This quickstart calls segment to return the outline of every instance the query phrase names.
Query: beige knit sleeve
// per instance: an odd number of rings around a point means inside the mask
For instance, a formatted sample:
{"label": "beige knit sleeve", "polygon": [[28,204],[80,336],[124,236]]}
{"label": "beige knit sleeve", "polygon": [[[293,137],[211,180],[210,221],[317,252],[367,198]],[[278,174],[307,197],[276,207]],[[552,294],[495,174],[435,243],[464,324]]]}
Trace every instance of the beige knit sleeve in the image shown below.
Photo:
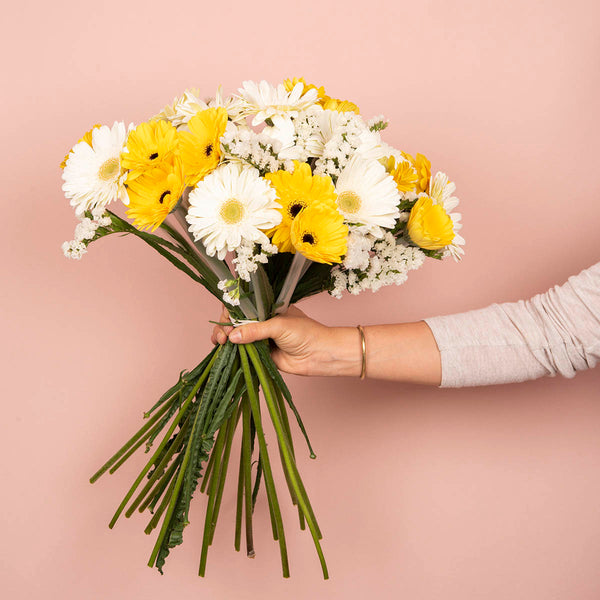
{"label": "beige knit sleeve", "polygon": [[526,301],[494,304],[482,309],[451,315],[425,319],[433,333],[441,353],[442,367],[442,387],[461,387],[516,382],[559,374],[572,378],[577,371],[594,367],[600,359],[600,262],[570,278],[563,285],[555,287]]}

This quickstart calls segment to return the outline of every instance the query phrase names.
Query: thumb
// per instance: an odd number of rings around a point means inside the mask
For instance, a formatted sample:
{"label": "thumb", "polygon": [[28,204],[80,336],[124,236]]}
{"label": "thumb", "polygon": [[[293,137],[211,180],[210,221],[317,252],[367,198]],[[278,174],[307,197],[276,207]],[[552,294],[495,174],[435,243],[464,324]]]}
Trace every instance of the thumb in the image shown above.
{"label": "thumb", "polygon": [[259,340],[271,338],[275,339],[281,334],[282,327],[280,318],[276,317],[265,321],[246,324],[236,328],[229,334],[230,341],[234,343],[250,343]]}

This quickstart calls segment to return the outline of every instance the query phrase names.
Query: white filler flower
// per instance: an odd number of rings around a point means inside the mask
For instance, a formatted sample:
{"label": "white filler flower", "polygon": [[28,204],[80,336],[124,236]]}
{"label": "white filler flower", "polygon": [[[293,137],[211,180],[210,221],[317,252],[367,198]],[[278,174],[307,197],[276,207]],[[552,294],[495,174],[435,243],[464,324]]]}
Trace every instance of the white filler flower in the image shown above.
{"label": "white filler flower", "polygon": [[234,251],[246,242],[269,244],[269,240],[263,231],[278,225],[281,220],[280,205],[276,201],[276,192],[255,168],[234,163],[230,163],[221,166],[203,179],[189,195],[190,208],[186,217],[195,239],[202,240],[210,257],[216,254],[220,260],[224,259],[228,251]]}
{"label": "white filler flower", "polygon": [[336,185],[337,201],[338,209],[348,223],[360,226],[358,229],[378,237],[383,237],[382,227],[392,229],[399,215],[400,196],[393,178],[388,175],[383,165],[377,161],[364,159],[355,154],[350,160],[338,178]]}
{"label": "white filler flower", "polygon": [[70,154],[62,175],[64,181],[63,190],[71,205],[75,207],[76,214],[80,217],[87,211],[97,207],[104,207],[116,199],[120,199],[127,204],[127,193],[123,184],[126,176],[122,171],[120,161],[120,155],[126,142],[127,134],[124,122],[115,122],[112,128],[105,126],[95,128],[92,133],[92,144],[82,141],[75,145]]}

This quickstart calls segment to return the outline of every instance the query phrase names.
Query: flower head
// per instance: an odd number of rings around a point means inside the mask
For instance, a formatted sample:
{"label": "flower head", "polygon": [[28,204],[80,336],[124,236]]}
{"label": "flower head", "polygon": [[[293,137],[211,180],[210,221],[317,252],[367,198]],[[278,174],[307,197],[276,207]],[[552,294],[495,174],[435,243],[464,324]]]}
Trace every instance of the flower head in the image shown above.
{"label": "flower head", "polygon": [[205,177],[189,195],[190,206],[186,219],[196,240],[202,240],[210,256],[217,254],[219,259],[225,258],[226,252],[238,249],[242,244],[250,242],[269,245],[269,241],[264,232],[278,224],[281,219],[275,191],[255,168],[234,163],[229,163],[221,166]]}
{"label": "flower head", "polygon": [[396,162],[396,159],[393,155],[386,158],[382,163],[386,168],[387,172],[391,175],[395,182],[399,192],[403,194],[407,192],[414,192],[416,189],[418,177],[415,167],[407,160],[400,160]]}
{"label": "flower head", "polygon": [[120,157],[127,135],[124,123],[120,122],[115,122],[112,128],[102,126],[94,128],[91,133],[91,144],[85,140],[78,143],[74,146],[68,157],[62,175],[64,183],[62,188],[71,205],[75,207],[76,214],[80,216],[96,207],[103,207],[119,198],[126,203],[127,199],[127,193],[124,186],[125,175],[121,166]]}
{"label": "flower head", "polygon": [[334,110],[340,112],[352,112],[358,115],[360,112],[359,107],[355,104],[349,101],[332,98],[328,96],[323,97],[320,102],[320,103],[323,108],[327,110]]}
{"label": "flower head", "polygon": [[313,89],[317,91],[317,99],[320,100],[326,97],[325,90],[323,86],[318,87],[313,84],[308,84],[303,77],[298,78],[294,77],[295,78],[289,79],[289,78],[284,80],[283,84],[287,92],[291,92],[300,81],[304,86],[304,92]]}
{"label": "flower head", "polygon": [[282,216],[281,223],[267,234],[272,235],[272,243],[276,245],[280,252],[293,252],[294,248],[290,236],[290,230],[292,223],[302,209],[318,204],[326,205],[335,211],[335,189],[331,178],[327,176],[317,176],[312,174],[310,166],[306,163],[301,163],[294,161],[294,169],[293,173],[281,170],[274,173],[268,173],[265,177],[272,185],[276,192],[278,201],[281,206],[280,211]]}
{"label": "flower head", "polygon": [[449,245],[453,240],[455,235],[452,220],[442,206],[434,203],[431,197],[423,195],[416,202],[411,211],[407,226],[408,235],[413,242],[419,247],[430,250],[439,250]]}
{"label": "flower head", "polygon": [[293,221],[290,233],[291,241],[295,250],[312,261],[329,264],[341,262],[343,256],[346,252],[347,248],[348,229],[342,216],[339,212],[326,205],[315,205],[303,209]]}
{"label": "flower head", "polygon": [[304,83],[299,80],[289,92],[282,83],[275,87],[263,80],[259,83],[251,81],[245,81],[239,91],[243,106],[242,112],[246,115],[255,115],[251,125],[256,126],[277,115],[287,118],[297,117],[299,111],[304,110],[315,104],[318,94],[317,88],[305,89]]}
{"label": "flower head", "polygon": [[221,159],[220,137],[225,133],[227,122],[227,111],[221,107],[205,109],[199,112],[188,121],[189,131],[179,131],[181,157],[186,175],[187,184],[193,186],[218,166]]}
{"label": "flower head", "polygon": [[381,238],[383,234],[382,228],[393,228],[399,213],[398,206],[400,198],[395,181],[386,171],[382,164],[376,160],[366,160],[355,154],[350,160],[340,175],[336,183],[337,201],[338,209],[348,223],[361,226],[363,230]]}
{"label": "flower head", "polygon": [[[93,130],[101,126],[100,124],[95,124],[92,128],[85,133],[78,141],[78,143],[83,141],[87,142],[92,147],[92,134]],[[72,151],[72,149],[64,158],[60,165],[60,169],[64,169]]]}
{"label": "flower head", "polygon": [[133,225],[140,229],[149,229],[153,231],[160,226],[167,216],[175,207],[185,188],[185,182],[181,161],[176,161],[173,167],[168,170],[161,168],[151,169],[130,183],[128,188],[130,201],[127,216],[133,220]]}
{"label": "flower head", "polygon": [[449,181],[447,175],[441,172],[437,172],[435,176],[430,180],[429,195],[435,203],[441,205],[452,220],[454,232],[454,238],[447,248],[447,252],[456,260],[460,260],[464,252],[462,246],[465,242],[464,238],[458,233],[462,226],[461,220],[462,216],[457,212],[451,212],[459,205],[459,199],[452,195],[457,187],[454,183]]}
{"label": "flower head", "polygon": [[156,168],[168,170],[173,164],[178,152],[178,139],[177,130],[169,122],[158,120],[139,124],[128,136],[126,146],[121,157],[123,168],[129,170],[127,177],[127,184],[148,171]]}
{"label": "flower head", "polygon": [[402,152],[402,156],[409,161],[416,171],[417,175],[417,192],[426,192],[429,186],[431,175],[431,164],[428,158],[421,154],[417,153],[415,157],[405,152]]}

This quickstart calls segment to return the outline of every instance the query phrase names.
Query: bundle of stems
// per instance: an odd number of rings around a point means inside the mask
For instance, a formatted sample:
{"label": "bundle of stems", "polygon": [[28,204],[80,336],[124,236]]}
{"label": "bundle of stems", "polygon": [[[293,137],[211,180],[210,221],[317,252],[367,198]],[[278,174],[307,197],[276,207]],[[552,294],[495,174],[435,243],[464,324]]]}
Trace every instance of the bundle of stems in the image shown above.
{"label": "bundle of stems", "polygon": [[[183,543],[183,529],[189,524],[190,503],[197,486],[208,496],[199,569],[199,576],[205,576],[208,550],[214,539],[235,433],[241,428],[234,547],[240,552],[243,528],[247,556],[254,557],[253,514],[262,480],[266,491],[273,537],[279,544],[283,577],[290,576],[287,547],[279,498],[276,490],[272,459],[268,452],[261,408],[260,391],[275,433],[282,467],[291,501],[297,507],[300,529],[308,528],[314,542],[324,578],[329,576],[321,545],[322,535],[297,466],[288,412],[292,411],[306,440],[311,458],[315,457],[303,424],[288,389],[271,357],[268,343],[264,341],[237,346],[229,342],[214,347],[194,369],[182,372],[177,380],[144,415],[145,423],[89,480],[93,483],[107,471],[112,474],[142,446],[150,457],[122,500],[109,524],[112,529],[123,512],[128,519],[137,511],[149,511],[152,515],[145,529],[146,534],[159,530],[148,564],[161,572],[171,548]],[[218,282],[224,275],[225,262],[213,263],[171,225],[165,223],[161,226],[169,239],[137,230],[111,212],[112,225],[98,232],[98,237],[112,233],[126,233],[138,236],[219,298]],[[295,280],[281,283],[278,302],[274,302],[273,287],[263,269],[253,276],[251,289],[256,303],[249,302],[249,295],[230,311],[235,318],[266,318],[291,301],[297,282],[308,270],[306,263],[296,257],[288,268]],[[309,276],[306,289],[318,288]]]}

